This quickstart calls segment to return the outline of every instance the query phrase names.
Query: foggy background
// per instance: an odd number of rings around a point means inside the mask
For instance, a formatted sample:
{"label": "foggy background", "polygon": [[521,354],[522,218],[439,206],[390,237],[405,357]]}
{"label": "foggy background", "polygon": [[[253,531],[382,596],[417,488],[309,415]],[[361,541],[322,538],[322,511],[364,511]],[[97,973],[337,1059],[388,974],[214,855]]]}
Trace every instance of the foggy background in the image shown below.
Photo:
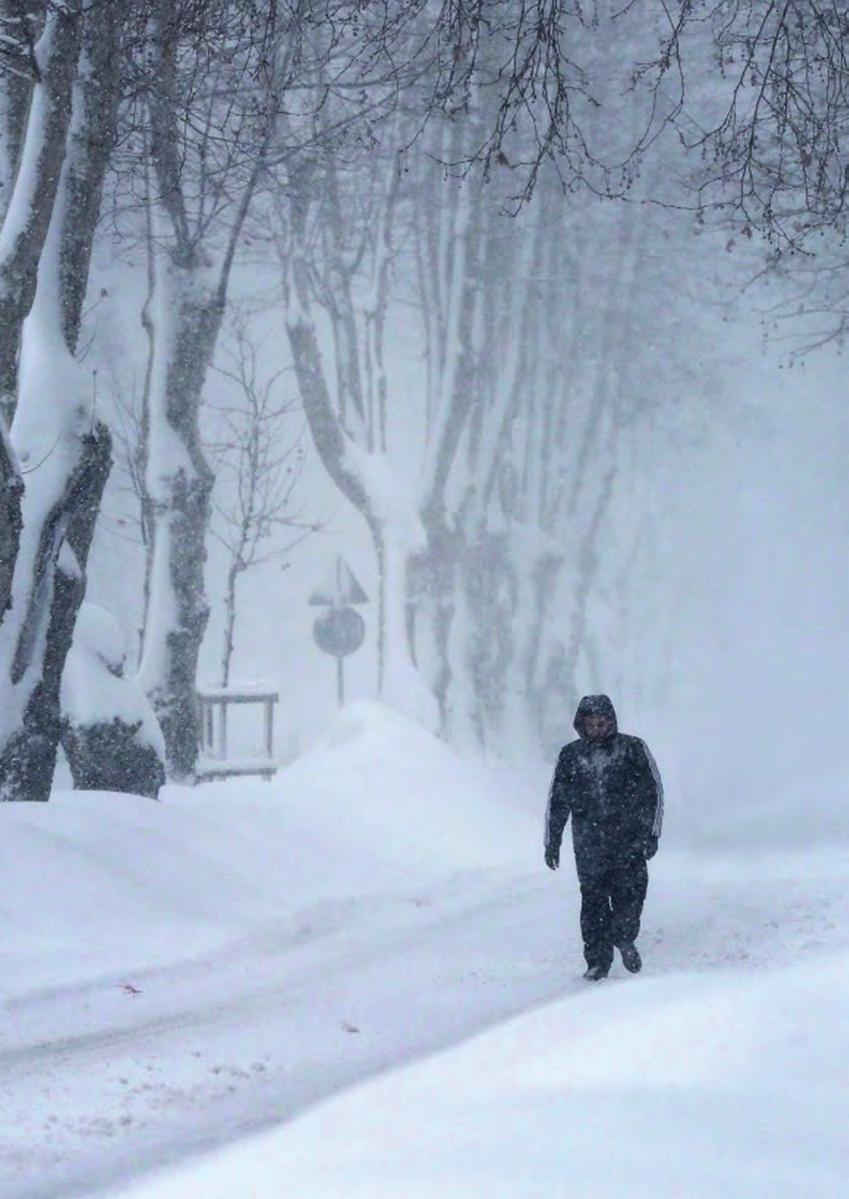
{"label": "foggy background", "polygon": [[[785,819],[776,797],[807,782],[814,758],[817,777],[846,768],[843,731],[849,711],[844,679],[849,583],[841,547],[849,531],[849,485],[844,461],[849,419],[843,399],[845,361],[831,347],[791,364],[791,347],[765,335],[775,289],[764,283],[743,290],[750,280],[715,240],[692,238],[693,274],[720,280],[720,319],[713,293],[700,308],[710,328],[679,326],[674,356],[696,373],[664,378],[660,410],[628,427],[621,453],[628,468],[600,537],[599,554],[618,558],[634,533],[634,512],[645,539],[633,565],[627,598],[603,595],[590,605],[590,626],[609,636],[601,666],[580,665],[576,695],[606,689],[615,700],[623,729],[641,734],[655,747],[669,786],[670,832],[703,834],[719,815],[739,819],[741,802],[757,812],[756,836],[770,840],[771,822]],[[345,663],[348,699],[376,699],[376,565],[365,523],[332,485],[316,456],[298,408],[287,418],[287,435],[301,434],[307,463],[294,502],[303,515],[323,526],[292,551],[241,578],[233,670],[234,682],[268,681],[280,689],[276,739],[282,759],[292,758],[319,738],[337,711],[335,663],[314,644],[309,594],[332,573],[336,556],[342,553],[368,592],[366,644]],[[125,481],[115,476],[93,551],[90,596],[119,614],[129,641],[137,628],[142,555],[115,519],[128,520]],[[265,372],[283,369],[278,389],[298,403],[271,279],[256,317]],[[212,542],[206,572],[212,612],[202,651],[199,679],[214,685],[219,681],[224,566],[220,547]],[[414,386],[421,364],[400,337],[390,342],[391,367]],[[108,331],[122,349],[135,338],[141,354],[130,288],[120,324]],[[502,747],[507,760],[544,760],[537,742]],[[552,696],[552,718],[570,740],[573,709]],[[637,285],[618,319],[645,315],[646,293]],[[256,274],[242,267],[235,291],[255,297]],[[222,380],[213,375],[206,391],[211,398],[225,393]],[[103,258],[104,278],[127,276]],[[711,377],[700,393],[699,363]],[[654,352],[662,358],[670,347],[660,338]],[[674,290],[659,302],[675,304]]]}
{"label": "foggy background", "polygon": [[[768,838],[772,796],[843,769],[846,493],[842,342],[842,196],[826,146],[814,139],[792,160],[740,160],[747,119],[760,120],[756,69],[737,99],[728,100],[747,25],[685,23],[672,43],[661,10],[635,9],[529,32],[508,4],[473,53],[458,24],[430,60],[429,8],[412,6],[407,26],[334,23],[282,9],[277,33],[225,4],[199,42],[194,24],[173,27],[182,58],[154,38],[144,113],[116,85],[115,152],[103,166],[103,198],[80,320],[71,410],[110,426],[115,457],[91,549],[87,598],[119,620],[127,647],[127,672],[139,680],[164,730],[168,777],[191,778],[195,752],[193,677],[201,687],[266,683],[279,690],[277,755],[288,763],[324,733],[337,711],[335,664],[314,645],[312,596],[343,557],[365,589],[366,644],[345,662],[346,700],[374,700],[403,711],[468,755],[509,762],[551,763],[582,693],[608,691],[626,729],[647,737],[669,780],[673,831],[698,833],[707,812]],[[253,560],[233,569],[232,540],[249,444],[261,444],[266,473],[257,493],[274,508],[255,520]],[[55,466],[37,403],[26,401],[16,419],[33,505]],[[51,336],[47,266],[22,340],[21,381],[41,380]],[[514,42],[543,48],[530,73],[540,91],[516,101],[500,57]],[[188,460],[190,487],[211,485],[211,511],[182,512],[180,471]],[[257,734],[234,717],[232,752],[251,754]],[[250,443],[250,395],[268,405]],[[377,83],[368,75],[377,61],[391,71]],[[194,80],[214,80],[205,99]]]}

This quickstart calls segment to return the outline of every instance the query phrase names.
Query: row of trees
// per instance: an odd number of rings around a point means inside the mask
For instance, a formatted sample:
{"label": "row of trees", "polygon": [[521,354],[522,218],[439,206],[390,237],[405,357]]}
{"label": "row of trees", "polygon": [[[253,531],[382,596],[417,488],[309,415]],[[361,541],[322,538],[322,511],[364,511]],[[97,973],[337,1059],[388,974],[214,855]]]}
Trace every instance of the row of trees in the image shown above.
{"label": "row of trees", "polygon": [[[0,201],[0,496],[0,795],[46,799],[63,735],[77,781],[91,780],[92,757],[102,759],[101,784],[156,790],[160,753],[129,665],[105,649],[89,653],[123,689],[111,712],[63,701],[63,677],[85,591],[86,566],[113,449],[82,352],[92,251],[99,230],[147,255],[149,290],[141,315],[148,342],[136,469],[148,555],[139,683],[155,708],[171,777],[190,778],[196,755],[195,674],[208,616],[203,577],[214,477],[200,434],[201,406],[244,233],[270,239],[279,259],[286,334],[307,424],[322,464],[369,525],[380,571],[380,691],[462,738],[485,742],[523,724],[541,725],[551,691],[570,692],[581,656],[595,653],[587,606],[600,572],[600,533],[616,482],[622,434],[671,368],[681,308],[621,327],[624,300],[653,272],[660,282],[682,248],[653,263],[658,227],[638,208],[575,201],[573,187],[620,197],[646,166],[660,170],[658,134],[673,123],[707,154],[696,183],[738,186],[714,194],[746,232],[796,246],[842,225],[846,182],[842,153],[845,17],[841,6],[747,0],[731,7],[686,0],[659,29],[642,9],[599,11],[591,20],[559,0],[452,0],[372,7],[341,0],[147,0],[131,7],[110,0],[1,0]],[[389,340],[406,336],[402,311],[425,367],[420,389],[394,379]],[[628,124],[611,118],[614,79],[635,78]],[[266,479],[281,451],[248,444],[242,450]],[[257,522],[243,511],[233,560],[244,563]],[[702,69],[717,52],[730,82],[717,90]],[[109,760],[138,762],[136,779],[109,779]],[[270,393],[256,396],[259,426],[276,413]],[[534,196],[514,224],[504,210]],[[695,73],[696,114],[683,103]]]}
{"label": "row of trees", "polygon": [[[4,114],[8,185],[0,249],[0,290],[2,300],[4,407],[12,432],[4,441],[4,617],[0,635],[4,696],[0,781],[6,798],[47,798],[62,727],[61,680],[84,590],[86,561],[111,457],[110,432],[94,411],[90,374],[82,368],[78,348],[93,245],[105,190],[130,235],[149,236],[152,291],[142,317],[151,343],[142,417],[143,479],[150,554],[141,678],[164,734],[169,767],[177,777],[190,771],[195,757],[194,678],[198,647],[207,619],[202,576],[212,474],[198,442],[198,407],[221,323],[238,237],[264,165],[264,151],[274,127],[276,96],[287,83],[287,56],[280,49],[296,14],[263,4],[174,4],[161,0],[131,7],[103,0],[48,2],[39,7],[8,3],[3,14]],[[111,724],[111,758],[132,757],[146,722],[123,714]],[[149,745],[150,775],[135,782],[140,790],[156,789],[158,746]],[[102,741],[100,713],[90,732]]]}

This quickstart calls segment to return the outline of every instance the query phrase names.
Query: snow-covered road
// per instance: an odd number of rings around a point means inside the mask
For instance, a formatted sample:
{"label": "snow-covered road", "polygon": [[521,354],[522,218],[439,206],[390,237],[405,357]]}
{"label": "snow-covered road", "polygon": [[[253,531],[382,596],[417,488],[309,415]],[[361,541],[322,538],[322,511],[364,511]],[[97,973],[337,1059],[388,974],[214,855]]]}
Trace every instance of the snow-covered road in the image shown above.
{"label": "snow-covered road", "polygon": [[[5,1199],[67,1199],[121,1189],[125,1184],[290,1120],[353,1084],[452,1045],[516,1016],[562,1000],[570,1036],[592,1017],[577,937],[577,889],[569,867],[551,876],[539,862],[539,778],[528,779],[528,794],[516,800],[517,777],[491,773],[456,778],[453,792],[438,776],[447,759],[414,772],[429,801],[434,829],[393,826],[399,805],[370,748],[361,780],[353,768],[364,738],[302,770],[286,771],[282,807],[261,784],[238,799],[225,788],[175,800],[175,810],[107,797],[63,797],[47,811],[16,811],[8,817],[31,873],[60,845],[59,860],[79,875],[63,888],[50,874],[41,917],[22,895],[16,919],[29,919],[21,944],[11,945],[4,973],[6,1013],[0,1056],[0,1194]],[[597,989],[612,1032],[595,1033],[606,1054],[616,1054],[616,1020],[639,1021],[640,996],[657,1005],[659,985],[671,1004],[663,1018],[671,1026],[700,993],[773,972],[849,949],[849,847],[841,845],[753,855],[751,851],[692,854],[668,848],[655,861],[642,945],[647,969],[635,980],[621,970]],[[381,819],[371,806],[368,837],[359,843],[341,825],[348,807],[382,791],[393,796],[380,843],[387,860],[369,862],[358,889],[351,886]],[[273,828],[289,847],[287,873],[258,900],[245,882]],[[483,815],[497,827],[481,832],[473,849],[462,824]],[[80,890],[86,888],[113,912],[73,908]],[[112,880],[135,843],[141,856],[127,865],[133,889]],[[166,1192],[190,1199],[211,1194],[208,1180]],[[240,845],[234,830],[248,815],[260,839]],[[278,1189],[262,1184],[227,1192],[277,1199]],[[426,865],[446,827],[452,835],[436,869]],[[311,1199],[310,1185],[285,1190],[290,1199]],[[442,1194],[473,1194],[443,1179]],[[160,1199],[155,1179],[137,1193]],[[463,815],[451,816],[458,796],[469,804]],[[473,869],[459,871],[456,865],[477,853]],[[209,920],[226,907],[230,925]],[[162,928],[171,927],[171,943],[161,946]],[[506,861],[491,846],[510,844]],[[80,960],[48,956],[62,948]],[[43,937],[41,954],[30,949],[34,937]],[[342,793],[345,807],[334,809],[332,797]],[[111,820],[108,838],[96,831]]]}
{"label": "snow-covered road", "polygon": [[[275,944],[272,938],[195,964],[132,977],[140,995],[127,994],[117,979],[34,1002],[25,1019],[19,1007],[11,1012],[17,1042],[0,1056],[0,1110],[3,1128],[0,1191],[7,1198],[85,1194],[131,1170],[149,1168],[285,1118],[350,1082],[464,1036],[487,1024],[549,998],[573,983],[550,955],[547,928],[539,921],[548,897],[517,883],[501,895],[480,893],[440,900],[410,900],[409,912],[373,913],[369,920],[314,940],[305,932],[301,944]],[[55,1021],[64,1035],[46,1040],[42,1033]]]}
{"label": "snow-covered road", "polygon": [[[287,1119],[349,1083],[460,1040],[487,1026],[576,990],[585,991],[575,936],[576,896],[573,883],[540,875],[483,877],[446,895],[411,895],[406,902],[375,905],[340,928],[341,912],[323,912],[329,926],[274,932],[194,962],[57,991],[10,1005],[7,1043],[0,1057],[0,1191],[6,1199],[87,1195],[135,1172],[153,1169]],[[846,865],[830,854],[776,859],[754,871],[743,861],[701,861],[673,854],[658,864],[644,942],[646,977],[774,965],[847,942]]]}

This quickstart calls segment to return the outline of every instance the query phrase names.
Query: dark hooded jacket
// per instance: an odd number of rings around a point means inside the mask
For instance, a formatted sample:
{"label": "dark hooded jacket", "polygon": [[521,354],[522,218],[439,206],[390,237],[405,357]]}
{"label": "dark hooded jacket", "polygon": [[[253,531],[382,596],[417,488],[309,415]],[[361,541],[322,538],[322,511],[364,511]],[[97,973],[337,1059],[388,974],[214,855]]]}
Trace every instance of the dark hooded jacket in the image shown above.
{"label": "dark hooded jacket", "polygon": [[[579,704],[573,724],[580,738],[564,746],[560,753],[550,791],[546,819],[545,842],[547,850],[559,851],[565,826],[571,814],[575,854],[579,875],[601,868],[612,860],[645,853],[660,835],[663,815],[663,792],[659,772],[647,747],[640,738],[619,733],[614,708],[607,695],[585,696]],[[611,720],[613,732],[607,737],[592,741],[584,735],[584,721],[590,714],[603,714]]]}

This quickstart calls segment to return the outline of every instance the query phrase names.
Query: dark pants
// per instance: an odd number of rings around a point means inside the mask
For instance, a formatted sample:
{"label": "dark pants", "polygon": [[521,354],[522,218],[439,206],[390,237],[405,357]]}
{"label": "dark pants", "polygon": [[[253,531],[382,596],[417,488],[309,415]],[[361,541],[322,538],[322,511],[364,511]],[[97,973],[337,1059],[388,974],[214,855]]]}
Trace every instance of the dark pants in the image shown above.
{"label": "dark pants", "polygon": [[599,966],[606,969],[612,964],[614,948],[636,940],[640,929],[640,920],[647,890],[648,876],[646,861],[642,853],[587,863],[577,862],[582,900],[581,913],[581,927],[586,962],[589,967]]}

